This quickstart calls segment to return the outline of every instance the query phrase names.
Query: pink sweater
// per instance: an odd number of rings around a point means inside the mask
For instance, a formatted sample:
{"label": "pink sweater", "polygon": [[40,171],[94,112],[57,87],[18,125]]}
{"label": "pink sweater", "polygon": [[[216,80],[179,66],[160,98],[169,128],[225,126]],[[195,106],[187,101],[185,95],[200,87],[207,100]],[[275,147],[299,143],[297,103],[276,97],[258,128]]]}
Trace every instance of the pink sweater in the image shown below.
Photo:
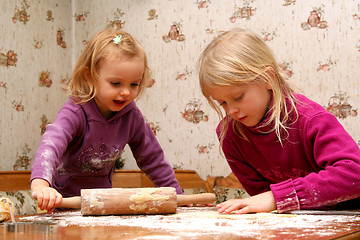
{"label": "pink sweater", "polygon": [[[360,208],[360,151],[359,147],[334,116],[326,111],[322,106],[301,95],[295,95],[301,103],[297,103],[297,108],[299,115],[298,120],[288,129],[289,135],[283,137],[283,146],[279,143],[275,132],[265,133],[270,128],[257,126],[249,128],[244,126],[244,130],[250,141],[248,142],[236,135],[232,127],[232,121],[230,121],[227,133],[223,143],[223,151],[232,170],[249,194],[254,195],[271,190],[274,194],[278,213],[294,210],[305,209],[316,209],[329,207],[341,202],[338,206],[347,204],[349,208]],[[219,125],[217,131],[219,135]]]}
{"label": "pink sweater", "polygon": [[174,170],[166,158],[163,151],[149,125],[133,101],[109,119],[105,119],[97,107],[94,100],[81,104],[73,104],[70,99],[60,110],[54,122],[48,125],[32,165],[31,180],[38,178],[46,180],[65,197],[79,196],[81,189],[100,188],[112,188],[112,178],[116,159],[120,158],[125,145],[128,144],[140,169],[146,174],[157,187],[175,187],[178,194],[182,194],[182,190],[175,176]]}

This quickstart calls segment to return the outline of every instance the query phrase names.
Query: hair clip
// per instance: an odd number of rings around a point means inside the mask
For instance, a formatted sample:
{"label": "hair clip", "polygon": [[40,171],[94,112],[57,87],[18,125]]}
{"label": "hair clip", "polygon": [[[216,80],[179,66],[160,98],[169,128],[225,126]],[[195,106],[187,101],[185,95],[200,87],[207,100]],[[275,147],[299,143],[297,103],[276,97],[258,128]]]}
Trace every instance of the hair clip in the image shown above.
{"label": "hair clip", "polygon": [[113,39],[113,43],[118,44],[120,43],[122,36],[121,34],[119,35],[114,38]]}

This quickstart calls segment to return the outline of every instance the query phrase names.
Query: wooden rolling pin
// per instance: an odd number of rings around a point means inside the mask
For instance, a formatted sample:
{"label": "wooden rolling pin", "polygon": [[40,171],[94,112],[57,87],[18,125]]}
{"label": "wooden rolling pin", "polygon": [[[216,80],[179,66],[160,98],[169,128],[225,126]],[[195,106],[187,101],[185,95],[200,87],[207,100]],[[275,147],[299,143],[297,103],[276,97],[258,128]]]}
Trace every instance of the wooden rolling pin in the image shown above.
{"label": "wooden rolling pin", "polygon": [[117,188],[95,189],[81,189],[81,197],[77,197],[63,198],[62,201],[58,207],[67,208],[80,208],[82,215],[112,215],[135,214],[165,214],[176,213],[177,206],[180,206],[192,204],[212,204],[216,199],[215,194],[207,193],[188,195],[177,195],[175,188],[169,187],[162,187],[158,188]]}

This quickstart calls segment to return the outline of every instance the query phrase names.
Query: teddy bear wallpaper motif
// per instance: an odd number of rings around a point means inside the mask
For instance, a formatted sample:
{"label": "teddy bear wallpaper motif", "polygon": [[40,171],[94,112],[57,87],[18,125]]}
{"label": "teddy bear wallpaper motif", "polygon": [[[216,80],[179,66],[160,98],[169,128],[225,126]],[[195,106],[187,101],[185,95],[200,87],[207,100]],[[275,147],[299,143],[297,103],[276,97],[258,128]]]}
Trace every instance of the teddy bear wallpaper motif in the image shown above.
{"label": "teddy bear wallpaper motif", "polygon": [[[356,142],[360,143],[359,115],[360,90],[360,6],[358,0],[338,1],[323,0],[311,1],[281,0],[266,1],[254,0],[106,0],[61,0],[57,1],[35,0],[2,0],[0,4],[0,30],[2,34],[0,41],[0,171],[29,170],[47,124],[52,122],[60,108],[68,99],[61,89],[62,83],[68,79],[77,58],[92,35],[103,27],[121,28],[136,37],[145,49],[153,80],[137,103],[162,146],[169,162],[177,169],[196,170],[202,178],[229,175],[230,169],[220,152],[215,129],[219,120],[202,95],[198,82],[197,63],[200,53],[217,34],[235,27],[251,29],[264,39],[271,48],[284,71],[303,94],[320,104],[337,117]],[[118,158],[117,168],[138,169],[130,151],[126,147]]]}

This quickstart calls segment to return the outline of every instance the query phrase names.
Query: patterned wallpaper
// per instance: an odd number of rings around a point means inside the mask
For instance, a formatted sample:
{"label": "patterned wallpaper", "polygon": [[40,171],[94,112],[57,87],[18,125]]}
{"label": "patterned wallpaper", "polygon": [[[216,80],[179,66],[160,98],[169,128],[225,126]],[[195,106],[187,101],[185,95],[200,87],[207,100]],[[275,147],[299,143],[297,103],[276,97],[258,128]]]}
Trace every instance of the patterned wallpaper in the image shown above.
{"label": "patterned wallpaper", "polygon": [[[202,50],[219,32],[236,27],[249,28],[258,33],[272,48],[277,58],[301,92],[322,105],[337,117],[356,142],[360,143],[359,115],[360,88],[360,2],[355,0],[342,1],[324,0],[307,1],[285,0],[262,1],[258,0],[61,0],[54,1],[37,0],[2,0],[0,4],[0,142],[0,170],[20,170],[29,169],[47,122],[51,122],[67,98],[59,85],[70,76],[74,62],[91,36],[100,29],[106,26],[120,27],[132,34],[141,42],[147,53],[154,83],[137,102],[161,144],[170,163],[177,169],[194,169],[204,178],[209,175],[227,175],[231,172],[220,152],[215,130],[218,119],[202,95],[198,84],[196,62]],[[125,169],[137,169],[129,149],[125,148],[122,158]]]}

